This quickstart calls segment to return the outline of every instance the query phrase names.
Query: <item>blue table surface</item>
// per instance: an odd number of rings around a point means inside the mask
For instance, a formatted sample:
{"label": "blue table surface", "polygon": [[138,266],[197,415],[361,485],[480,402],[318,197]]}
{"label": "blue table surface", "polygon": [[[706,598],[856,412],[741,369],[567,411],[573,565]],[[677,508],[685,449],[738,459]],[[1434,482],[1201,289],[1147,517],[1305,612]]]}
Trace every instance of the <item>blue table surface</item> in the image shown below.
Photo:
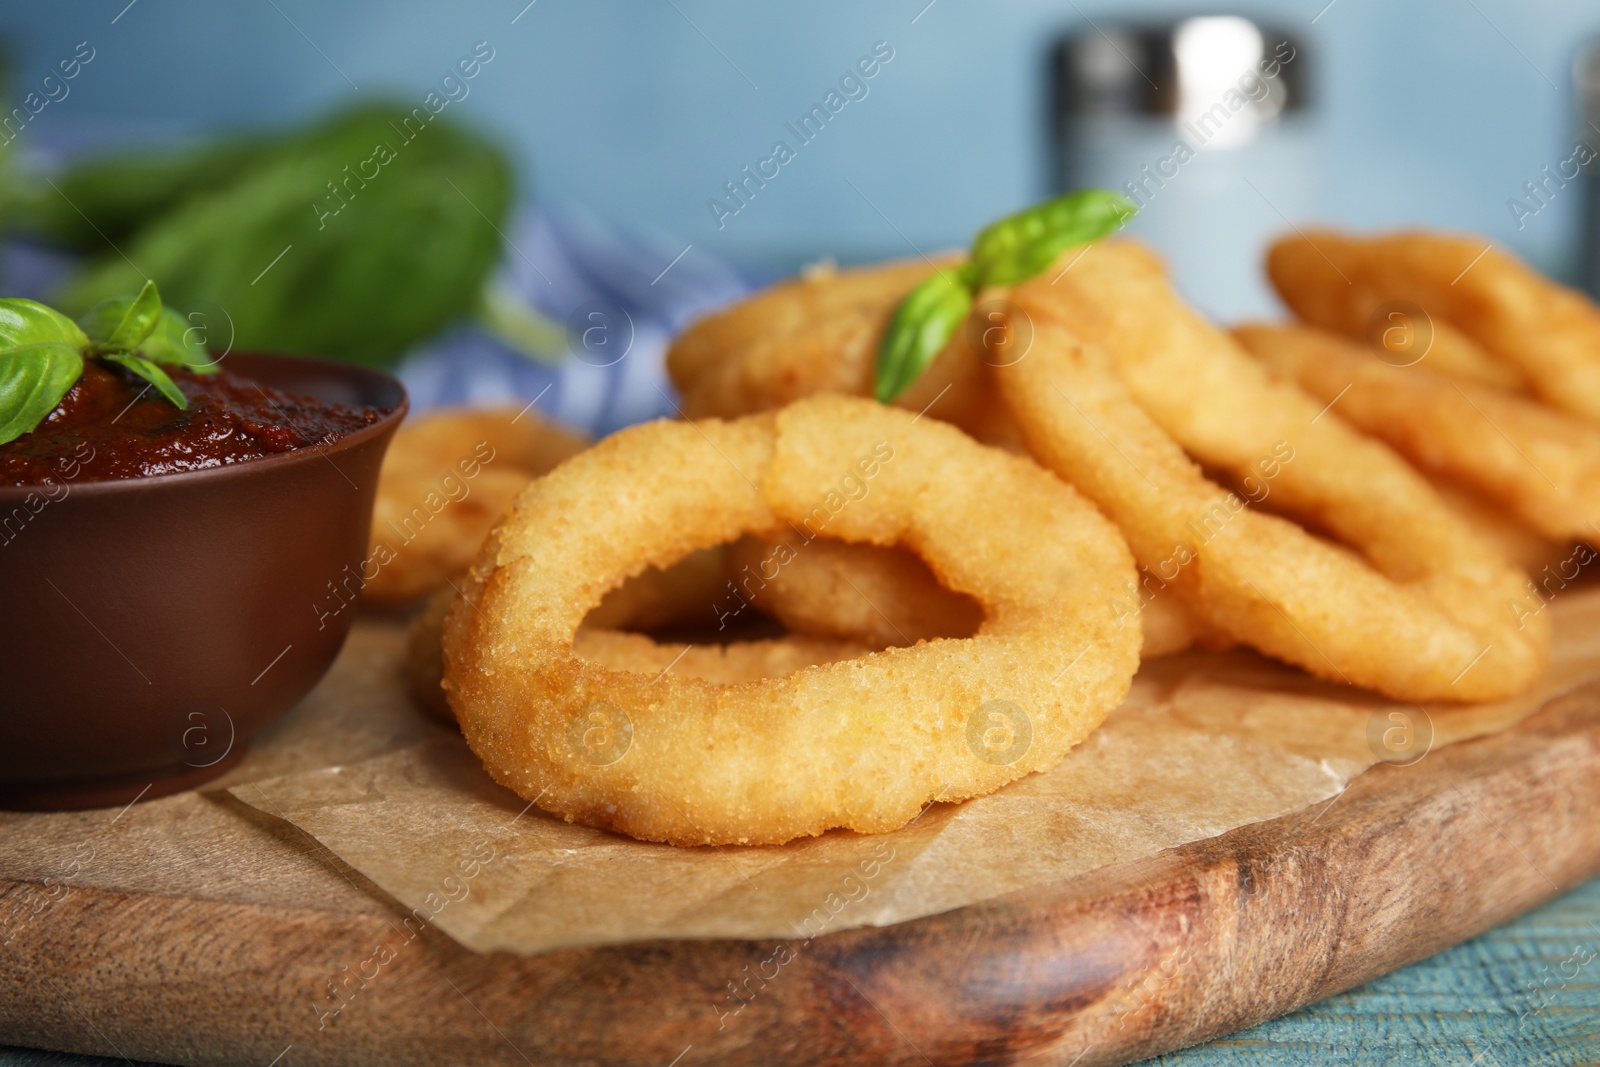
{"label": "blue table surface", "polygon": [[[1568,1067],[1600,1063],[1600,882],[1598,878],[1529,914],[1444,953],[1297,1012],[1206,1045],[1146,1061],[1161,1067],[1213,1067],[1237,1064],[1294,1067],[1377,1064]],[[128,1060],[0,1047],[0,1067],[112,1067]],[[294,1067],[290,1059],[278,1067]]]}

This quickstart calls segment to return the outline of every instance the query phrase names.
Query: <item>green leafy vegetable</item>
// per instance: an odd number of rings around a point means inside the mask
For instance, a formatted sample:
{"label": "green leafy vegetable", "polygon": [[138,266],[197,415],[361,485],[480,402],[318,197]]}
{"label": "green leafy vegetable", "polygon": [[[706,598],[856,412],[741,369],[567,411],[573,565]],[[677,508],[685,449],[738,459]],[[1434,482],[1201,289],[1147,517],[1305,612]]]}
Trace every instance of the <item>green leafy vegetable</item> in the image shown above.
{"label": "green leafy vegetable", "polygon": [[1068,248],[1087,244],[1113,233],[1135,214],[1136,206],[1118,193],[1097,189],[1085,189],[1050,200],[1013,214],[983,229],[972,244],[972,260],[978,272],[980,286],[1012,285],[1040,272]]}
{"label": "green leafy vegetable", "polygon": [[83,360],[78,348],[68,343],[59,341],[34,343],[0,350],[0,444],[6,443],[32,430],[59,404],[62,398],[82,374]]}
{"label": "green leafy vegetable", "polygon": [[154,282],[147,281],[136,297],[111,298],[92,307],[79,324],[48,306],[24,299],[0,298],[0,445],[34,430],[57,406],[83,373],[85,357],[116,364],[147,381],[179,409],[187,409],[187,399],[160,364],[181,366],[198,373],[213,373],[217,368],[204,351],[187,336],[183,317],[163,306]]}
{"label": "green leafy vegetable", "polygon": [[219,369],[217,363],[196,335],[196,328],[186,321],[183,316],[171,308],[163,307],[153,330],[139,347],[144,356],[158,363],[182,366],[195,373],[202,374],[214,373]]}
{"label": "green leafy vegetable", "polygon": [[154,152],[146,150],[122,151],[78,162],[44,180],[28,181],[19,174],[4,187],[7,223],[26,233],[74,250],[100,253],[106,251],[108,241],[121,247],[137,230],[190,195],[223,186],[259,164],[276,149],[281,138],[255,137],[228,139]]}
{"label": "green leafy vegetable", "polygon": [[90,341],[78,324],[56,310],[30,300],[15,298],[0,298],[0,351],[40,344],[62,342],[77,348],[85,347]]}
{"label": "green leafy vegetable", "polygon": [[141,356],[132,354],[110,354],[103,357],[105,361],[123,366],[133,373],[151,384],[168,400],[180,409],[187,409],[187,399],[168,375],[155,363]]}
{"label": "green leafy vegetable", "polygon": [[958,273],[940,271],[917,287],[900,302],[880,343],[874,393],[881,402],[890,402],[910,387],[949,341],[972,306],[976,293],[985,287],[1013,285],[1041,272],[1069,248],[1091,243],[1116,231],[1137,211],[1133,203],[1116,192],[1090,188],[1049,200],[999,220],[982,230],[974,240],[969,261]]}
{"label": "green leafy vegetable", "polygon": [[28,432],[48,415],[82,373],[82,349],[88,342],[81,329],[71,319],[43,305],[23,299],[0,299],[0,444]]}
{"label": "green leafy vegetable", "polygon": [[[72,200],[107,236],[91,235],[65,213],[41,209],[32,217],[35,232],[101,255],[55,296],[59,307],[81,314],[108,297],[137,290],[146,271],[179,307],[221,307],[233,325],[235,347],[313,354],[368,364],[388,364],[419,340],[478,309],[487,278],[499,259],[512,191],[511,170],[500,152],[482,138],[425,108],[381,103],[344,112],[308,129],[188,150],[163,159],[146,153],[105,158],[68,169],[48,196]],[[109,238],[127,258],[106,245]]]}
{"label": "green leafy vegetable", "polygon": [[80,318],[79,322],[91,343],[92,354],[128,352],[137,349],[143,357],[156,363],[182,366],[197,373],[214,373],[218,368],[181,315],[172,309],[163,306],[154,282],[148,280],[136,298],[112,298],[99,302]]}
{"label": "green leafy vegetable", "polygon": [[911,291],[899,304],[887,329],[879,355],[875,394],[880,401],[887,403],[908,388],[933,360],[973,307],[973,289],[970,270],[963,268],[957,271],[938,271]]}
{"label": "green leafy vegetable", "polygon": [[161,311],[161,302],[154,283],[147,280],[137,296],[131,300],[113,298],[99,302],[79,319],[79,323],[90,340],[110,351],[126,351],[136,348],[154,330]]}

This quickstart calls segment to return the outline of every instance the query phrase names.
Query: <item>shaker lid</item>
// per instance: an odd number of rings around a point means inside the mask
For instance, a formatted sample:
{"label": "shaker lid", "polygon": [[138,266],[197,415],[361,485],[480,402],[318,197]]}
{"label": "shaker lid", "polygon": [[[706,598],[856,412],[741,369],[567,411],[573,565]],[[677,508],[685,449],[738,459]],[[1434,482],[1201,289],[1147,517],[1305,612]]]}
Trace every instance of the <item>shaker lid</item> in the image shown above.
{"label": "shaker lid", "polygon": [[[1215,122],[1217,146],[1248,140],[1262,124],[1306,106],[1307,60],[1303,43],[1292,36],[1237,15],[1205,15],[1157,23],[1137,22],[1091,23],[1063,38],[1055,54],[1055,110],[1057,119],[1128,115],[1164,117],[1179,125],[1228,114],[1227,123]],[[1594,67],[1600,85],[1600,62]]]}

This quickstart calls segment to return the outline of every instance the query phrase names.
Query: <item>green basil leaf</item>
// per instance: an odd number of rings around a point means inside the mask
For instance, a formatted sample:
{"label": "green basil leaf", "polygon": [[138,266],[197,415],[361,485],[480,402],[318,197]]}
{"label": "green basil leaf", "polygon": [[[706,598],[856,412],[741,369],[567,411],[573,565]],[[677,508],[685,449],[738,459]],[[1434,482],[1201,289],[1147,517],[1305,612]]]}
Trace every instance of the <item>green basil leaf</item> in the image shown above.
{"label": "green basil leaf", "polygon": [[103,347],[108,346],[111,335],[124,316],[131,302],[126,298],[111,298],[99,302],[78,318],[78,323],[89,340],[90,344]]}
{"label": "green basil leaf", "polygon": [[918,285],[899,304],[880,342],[876,371],[875,396],[880,402],[889,403],[910,387],[945,346],[971,310],[973,302],[972,272],[964,268],[956,271],[940,270]]}
{"label": "green basil leaf", "polygon": [[1058,197],[1007,217],[982,230],[973,244],[973,263],[980,287],[1015,284],[1042,271],[1065,250],[1104,238],[1118,229],[1137,212],[1136,204],[1114,191],[1099,189],[1086,189]]}
{"label": "green basil leaf", "polygon": [[161,302],[154,282],[147,280],[138,294],[134,298],[116,297],[100,301],[80,318],[80,323],[90,339],[98,345],[114,351],[131,351],[149,336],[160,318]]}
{"label": "green basil leaf", "polygon": [[[10,346],[0,351],[0,445],[31,431],[56,408],[62,398],[83,373],[83,359],[78,345],[57,339]],[[0,335],[4,334],[6,309],[0,308]],[[75,331],[77,327],[64,317],[59,316]]]}
{"label": "green basil leaf", "polygon": [[132,354],[109,354],[101,358],[108,362],[119,364],[152,385],[168,400],[180,409],[187,409],[187,399],[170,377],[157,365],[144,357]]}
{"label": "green basil leaf", "polygon": [[922,283],[900,302],[879,345],[875,397],[886,403],[903,393],[936,357],[970,311],[977,291],[983,287],[1016,284],[1043,271],[1067,249],[1103,238],[1119,229],[1138,210],[1132,201],[1110,190],[1086,189],[1049,200],[1009,216],[983,229],[974,241],[971,259],[956,273],[939,272]]}
{"label": "green basil leaf", "polygon": [[219,369],[218,363],[194,335],[196,331],[174,309],[163,307],[154,329],[138,347],[138,354],[156,363],[181,366],[200,374],[216,373]]}
{"label": "green basil leaf", "polygon": [[79,349],[88,344],[88,339],[78,325],[69,318],[51,308],[33,301],[19,298],[0,298],[0,351],[20,346],[61,342]]}

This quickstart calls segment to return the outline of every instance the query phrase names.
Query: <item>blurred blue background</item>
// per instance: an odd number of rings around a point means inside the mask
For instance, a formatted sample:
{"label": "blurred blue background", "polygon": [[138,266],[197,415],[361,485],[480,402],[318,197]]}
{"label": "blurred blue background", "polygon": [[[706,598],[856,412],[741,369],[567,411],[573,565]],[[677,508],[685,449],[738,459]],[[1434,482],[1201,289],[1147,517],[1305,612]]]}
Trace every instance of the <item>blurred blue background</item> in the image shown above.
{"label": "blurred blue background", "polygon": [[[534,192],[547,203],[581,205],[616,223],[662,230],[732,262],[777,271],[825,254],[848,261],[964,243],[977,225],[1049,192],[1047,68],[1050,46],[1064,32],[1113,19],[1220,10],[1216,5],[1075,0],[900,0],[752,5],[708,0],[536,0],[346,2],[155,0],[6,5],[0,28],[17,68],[7,94],[17,97],[82,40],[97,51],[67,98],[36,117],[38,136],[131,136],[284,120],[386,89],[420,99],[475,41],[487,40],[497,55],[453,113],[495,134],[528,166]],[[1549,269],[1566,273],[1575,254],[1577,195],[1560,197],[1519,231],[1506,203],[1541,167],[1569,156],[1577,133],[1571,107],[1571,64],[1577,45],[1600,27],[1597,6],[1544,0],[1281,0],[1237,9],[1297,34],[1306,43],[1322,129],[1315,215],[1364,227],[1414,223],[1481,231]],[[755,165],[784,130],[880,39],[895,56],[821,135],[719,231],[707,202],[746,164]]]}

